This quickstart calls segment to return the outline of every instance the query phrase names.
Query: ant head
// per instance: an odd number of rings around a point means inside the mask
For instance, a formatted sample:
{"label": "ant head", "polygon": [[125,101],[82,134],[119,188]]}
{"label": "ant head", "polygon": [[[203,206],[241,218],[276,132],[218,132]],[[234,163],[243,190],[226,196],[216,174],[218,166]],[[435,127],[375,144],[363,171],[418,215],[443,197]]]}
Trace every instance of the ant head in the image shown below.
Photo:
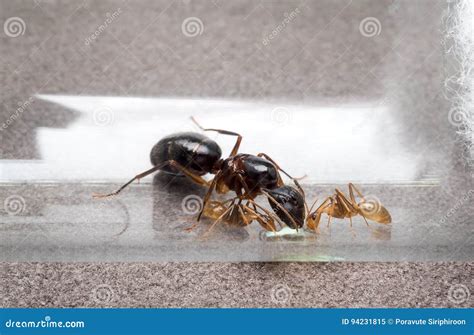
{"label": "ant head", "polygon": [[320,222],[321,214],[316,212],[315,212],[311,213],[310,213],[307,218],[307,227],[312,230],[317,231]]}
{"label": "ant head", "polygon": [[292,229],[297,229],[303,227],[305,219],[305,203],[304,196],[295,188],[291,186],[285,185],[278,188],[270,190],[265,190],[269,198],[268,200],[273,210],[280,219]]}

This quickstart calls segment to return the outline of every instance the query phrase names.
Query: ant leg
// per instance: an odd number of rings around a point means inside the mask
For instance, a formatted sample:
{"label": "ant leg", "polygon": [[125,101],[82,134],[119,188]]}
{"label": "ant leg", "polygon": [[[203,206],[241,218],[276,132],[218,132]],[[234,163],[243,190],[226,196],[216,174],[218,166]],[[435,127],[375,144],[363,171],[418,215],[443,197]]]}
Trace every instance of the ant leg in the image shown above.
{"label": "ant leg", "polygon": [[237,173],[237,177],[241,183],[243,188],[244,188],[245,194],[243,195],[246,195],[249,200],[251,197],[251,191],[248,186],[244,179],[243,179],[242,175],[238,174]]}
{"label": "ant leg", "polygon": [[313,203],[309,209],[308,207],[308,213],[309,215],[316,204],[318,199],[316,199]]}
{"label": "ant leg", "polygon": [[[257,215],[261,218],[262,218],[261,214],[258,213],[257,208],[261,209],[267,216],[280,224],[280,226],[282,226],[281,219],[276,216],[275,214],[270,212],[270,211],[256,203],[255,201],[249,199],[250,205],[251,203],[254,208],[254,210],[250,209],[247,205],[246,207],[256,215]],[[273,224],[272,227],[271,226],[273,232],[276,232],[276,228]]]}
{"label": "ant leg", "polygon": [[318,200],[317,198],[316,198],[311,206],[312,207],[309,207],[306,201],[306,199],[304,196],[304,203],[306,214],[306,215],[308,218],[311,213]]}
{"label": "ant leg", "polygon": [[344,213],[344,216],[348,216],[350,220],[350,228],[352,232],[352,233],[355,237],[355,234],[352,228],[352,215],[356,215],[361,213],[360,212],[346,197],[340,190],[336,189],[336,195],[338,202],[340,211]]}
{"label": "ant leg", "polygon": [[362,193],[356,188],[354,184],[350,183],[349,182],[348,186],[351,200],[355,203],[357,203],[354,195],[354,191],[361,199],[364,199],[364,197]]}
{"label": "ant leg", "polygon": [[[328,198],[324,199],[320,206],[313,212],[309,212],[308,215],[307,220],[306,220],[308,228],[314,230],[316,233],[316,229],[318,228],[321,217],[321,214],[332,204],[332,200],[331,197],[326,197]],[[316,214],[314,222],[309,219],[314,215]],[[316,203],[316,202],[311,206],[313,207]]]}
{"label": "ant leg", "polygon": [[[329,235],[331,235],[331,231],[330,226],[332,215],[330,214],[328,214],[328,218],[327,227],[329,231]],[[335,208],[336,206],[336,202],[334,201],[332,201],[330,211],[330,213],[334,213]]]}
{"label": "ant leg", "polygon": [[[283,173],[294,182],[297,187],[303,196],[305,195],[304,191],[298,181],[298,179],[302,179],[302,178],[306,177],[306,175],[302,177],[298,178],[295,178],[290,175],[277,164],[271,157],[264,153],[260,153],[256,155],[259,157],[262,157],[268,160],[275,165],[275,167]],[[279,178],[282,184],[284,183],[281,180],[280,175]]]}
{"label": "ant leg", "polygon": [[171,165],[177,169],[182,173],[188,177],[197,184],[208,187],[210,186],[210,182],[206,180],[201,176],[190,171],[186,168],[174,160],[171,160],[166,162],[170,165]]}
{"label": "ant leg", "polygon": [[206,232],[206,233],[203,234],[202,238],[206,237],[216,225],[218,223],[230,212],[233,208],[233,206],[230,206],[219,218],[214,221],[214,222]]}
{"label": "ant leg", "polygon": [[330,223],[331,221],[332,216],[330,215],[328,215],[327,227],[329,232],[329,235],[331,235]]}
{"label": "ant leg", "polygon": [[114,192],[107,194],[96,194],[98,193],[93,194],[93,198],[103,198],[117,195],[125,188],[136,180],[138,181],[148,175],[162,168],[167,165],[171,165],[173,166],[197,184],[205,186],[210,186],[209,182],[200,176],[190,171],[184,167],[174,160],[170,160],[162,163],[144,172],[137,175],[119,188],[119,189]]}
{"label": "ant leg", "polygon": [[220,178],[220,173],[219,173],[214,176],[214,177],[204,198],[202,205],[202,207],[200,213],[198,214],[197,221],[199,222],[204,210],[205,206],[206,206],[215,187],[219,178]]}
{"label": "ant leg", "polygon": [[129,185],[136,180],[138,180],[162,168],[163,167],[161,164],[156,166],[137,175],[130,180],[119,188],[119,189],[111,193],[107,194],[101,194],[95,193],[93,194],[93,198],[104,198],[117,195],[118,194]]}
{"label": "ant leg", "polygon": [[[281,228],[282,226],[281,218],[280,220],[276,215],[273,215],[267,210],[258,204],[250,198],[250,191],[248,186],[245,181],[241,175],[238,175],[239,180],[241,183],[248,197],[247,199],[247,203],[251,203],[255,209],[255,212],[257,212],[257,207],[261,209],[270,217],[274,219],[276,218],[276,223],[277,221],[280,225]],[[290,219],[294,221],[289,214],[281,205],[277,204],[285,213]],[[262,191],[268,198],[269,195]],[[275,200],[270,196],[273,202]]]}
{"label": "ant leg", "polygon": [[328,214],[327,228],[331,227],[330,226],[331,217],[333,216],[329,215]]}
{"label": "ant leg", "polygon": [[[263,207],[258,205],[252,200],[248,200],[246,206],[247,208],[249,204],[252,205],[253,209],[253,212],[258,213],[258,209],[257,206],[259,206],[265,213],[265,214],[279,224],[280,228],[284,227],[282,225],[282,224],[279,219],[275,214],[273,214]],[[275,226],[275,230],[276,232],[276,228]]]}
{"label": "ant leg", "polygon": [[240,216],[243,221],[245,226],[248,226],[251,222],[248,221],[248,219],[242,209],[242,206],[240,205],[238,205],[238,209]]}
{"label": "ant leg", "polygon": [[353,203],[353,205],[358,211],[358,212],[363,218],[368,228],[370,226],[365,216],[360,209],[359,206],[356,201],[354,194],[355,191],[361,199],[364,199],[364,197],[360,191],[356,188],[354,184],[350,183],[348,185],[351,199]]}
{"label": "ant leg", "polygon": [[332,205],[332,199],[329,195],[326,199],[325,198],[319,207],[312,213],[324,213],[324,210],[330,206]]}
{"label": "ant leg", "polygon": [[[389,213],[383,205],[379,202],[378,201],[378,206],[379,208],[375,216],[372,216],[370,219],[376,222],[381,223],[390,223],[391,221],[391,217]],[[362,201],[360,202],[366,201],[365,197],[362,194],[351,182],[349,185],[350,190],[352,187],[357,194],[358,194]],[[361,210],[361,215],[366,219],[362,212]],[[357,205],[360,211],[360,207],[358,203]],[[367,225],[369,225],[367,221],[368,220],[365,220]]]}
{"label": "ant leg", "polygon": [[[246,201],[247,199],[247,204],[251,203],[255,210],[254,212],[257,213],[257,207],[262,209],[269,217],[273,217],[269,211],[259,205],[254,201],[251,198],[250,192],[251,194],[251,192],[248,186],[243,178],[239,173],[238,175],[239,181],[240,181],[244,189],[245,193],[244,195],[247,195]],[[281,223],[279,219],[277,219],[277,221],[280,225],[281,227]],[[245,207],[251,210],[248,206]]]}
{"label": "ant leg", "polygon": [[368,228],[369,227],[370,229],[370,226],[366,218],[362,213],[361,215],[364,219],[365,222]]}
{"label": "ant leg", "polygon": [[242,140],[242,136],[238,133],[220,129],[209,128],[205,128],[200,125],[193,116],[191,119],[202,131],[214,131],[218,133],[226,135],[237,136],[237,139],[235,144],[230,154],[230,156],[235,156],[237,153],[240,146]]}
{"label": "ant leg", "polygon": [[308,204],[306,200],[306,198],[303,193],[304,209],[305,207],[306,216],[309,216],[312,211],[318,200],[317,197],[314,201],[311,206],[308,206]]}
{"label": "ant leg", "polygon": [[250,207],[246,206],[245,207],[247,211],[249,211],[253,216],[254,214],[255,219],[265,230],[270,231],[274,233],[276,232],[276,228],[273,221],[269,218],[266,218],[256,211],[252,210]]}
{"label": "ant leg", "polygon": [[[282,206],[268,193],[262,189],[262,193],[273,203],[288,217],[295,227],[298,227],[298,225],[291,215],[290,215],[286,209]],[[238,175],[238,177],[243,186],[245,191],[249,198],[250,198],[250,191],[245,181],[241,175]],[[253,203],[258,206],[261,207],[254,202]],[[278,220],[279,222],[282,220]]]}
{"label": "ant leg", "polygon": [[369,227],[369,230],[373,231],[372,227],[370,226],[366,218],[363,214],[362,211],[360,214],[363,218],[367,226],[368,229]]}
{"label": "ant leg", "polygon": [[[235,205],[232,202],[236,199],[234,198],[231,199],[229,199],[222,202],[216,201],[211,201],[207,203],[206,207],[204,210],[203,215],[207,218],[212,219],[216,219],[226,210],[231,206]],[[216,215],[210,215],[213,213],[209,213],[206,215],[205,209],[207,208],[207,204],[208,205],[213,203],[218,205],[223,210],[214,214]],[[190,232],[191,231],[199,225],[199,222],[195,222],[192,226],[189,227],[184,229],[185,231]],[[229,206],[225,206],[227,203],[231,203]]]}
{"label": "ant leg", "polygon": [[350,224],[350,228],[352,235],[353,238],[357,237],[356,236],[356,234],[353,228],[352,222],[352,218],[353,217],[349,216]]}
{"label": "ant leg", "polygon": [[357,208],[356,209],[357,204],[350,201],[347,198],[344,194],[343,192],[336,188],[335,190],[337,199],[338,199],[342,207],[341,209],[342,209],[348,213],[354,212],[352,213],[358,213]]}
{"label": "ant leg", "polygon": [[[368,228],[369,227],[370,229],[370,226],[364,214],[360,210],[358,205],[353,194],[351,186],[355,188],[350,182],[349,186],[351,201],[352,201],[351,205],[357,212],[357,214],[360,214],[363,218]],[[363,200],[363,196],[356,188],[358,195],[360,195]],[[347,199],[344,200],[348,201]]]}
{"label": "ant leg", "polygon": [[[358,214],[362,216],[367,226],[370,227],[368,222],[366,218],[360,210],[358,205],[356,202],[351,186],[351,184],[353,188],[353,186],[350,182],[349,186],[350,194],[351,201],[350,201],[345,197],[343,193],[336,189],[339,198],[345,206],[349,206],[353,209],[351,211],[349,208],[349,211],[355,214]],[[361,196],[360,192],[356,191],[358,192]]]}

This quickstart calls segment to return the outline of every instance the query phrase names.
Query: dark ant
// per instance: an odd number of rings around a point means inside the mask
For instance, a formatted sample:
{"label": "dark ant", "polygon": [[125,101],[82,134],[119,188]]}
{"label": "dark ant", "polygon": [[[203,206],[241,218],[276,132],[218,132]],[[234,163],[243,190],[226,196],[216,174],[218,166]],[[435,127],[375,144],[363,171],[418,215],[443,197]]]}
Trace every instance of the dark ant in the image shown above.
{"label": "dark ant", "polygon": [[[202,208],[197,218],[198,223],[207,206],[214,189],[219,193],[235,192],[237,196],[229,207],[225,209],[217,219],[236,220],[231,218],[234,213],[240,213],[240,218],[245,222],[256,220],[267,230],[275,230],[274,223],[275,219],[279,219],[292,228],[300,228],[304,225],[305,214],[299,207],[304,200],[304,193],[296,178],[292,177],[277,165],[268,155],[261,153],[256,155],[238,153],[242,138],[240,134],[226,130],[201,127],[194,118],[190,118],[202,131],[212,131],[222,134],[236,136],[237,140],[228,158],[221,159],[222,152],[218,144],[207,136],[193,132],[185,132],[173,134],[165,137],[156,143],[150,153],[152,168],[137,175],[114,192],[107,194],[94,194],[94,198],[102,198],[116,195],[133,182],[159,170],[163,172],[179,176],[186,176],[196,183],[209,188],[204,198]],[[277,217],[271,216],[268,211],[261,215],[257,209],[258,205],[253,201],[260,193],[266,196]],[[279,171],[292,179],[299,191],[289,186],[285,186],[280,175]],[[201,177],[207,173],[214,174],[214,178],[210,182]]]}

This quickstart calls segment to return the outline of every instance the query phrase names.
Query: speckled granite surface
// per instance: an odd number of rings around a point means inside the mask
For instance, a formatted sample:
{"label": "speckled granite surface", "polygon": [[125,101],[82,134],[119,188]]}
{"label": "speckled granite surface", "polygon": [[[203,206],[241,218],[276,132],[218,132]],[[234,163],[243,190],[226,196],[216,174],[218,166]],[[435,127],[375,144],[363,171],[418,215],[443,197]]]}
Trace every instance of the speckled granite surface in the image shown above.
{"label": "speckled granite surface", "polygon": [[[468,296],[464,288],[473,293],[474,263],[439,263],[121,263],[78,263],[74,264],[46,263],[4,263],[0,264],[1,302],[2,307],[474,307],[474,298]],[[457,296],[449,292],[456,288]]]}

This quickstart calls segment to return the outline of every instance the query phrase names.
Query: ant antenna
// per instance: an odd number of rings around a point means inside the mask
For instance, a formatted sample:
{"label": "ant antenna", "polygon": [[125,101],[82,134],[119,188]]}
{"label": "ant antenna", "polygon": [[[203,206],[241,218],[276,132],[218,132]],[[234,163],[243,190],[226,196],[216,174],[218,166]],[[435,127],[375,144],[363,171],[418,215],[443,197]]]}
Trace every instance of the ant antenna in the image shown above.
{"label": "ant antenna", "polygon": [[195,116],[191,116],[190,118],[196,126],[202,130],[203,131],[205,131],[205,128],[200,125],[194,117]]}
{"label": "ant antenna", "polygon": [[[318,200],[319,199],[315,199],[312,205],[311,206],[310,208],[309,206],[308,215],[310,215],[312,211]],[[308,209],[308,206],[306,202],[306,199],[305,201],[305,205]]]}

